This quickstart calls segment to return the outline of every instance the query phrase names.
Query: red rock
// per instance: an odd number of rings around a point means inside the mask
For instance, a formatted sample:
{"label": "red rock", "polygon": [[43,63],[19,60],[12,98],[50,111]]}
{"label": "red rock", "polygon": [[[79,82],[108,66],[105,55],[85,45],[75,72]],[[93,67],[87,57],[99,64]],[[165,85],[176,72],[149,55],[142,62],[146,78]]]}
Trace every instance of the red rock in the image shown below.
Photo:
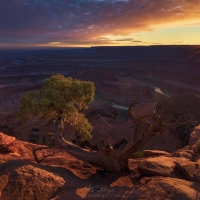
{"label": "red rock", "polygon": [[199,145],[200,143],[200,125],[199,125],[195,127],[193,132],[190,134],[189,147],[188,149],[193,150],[195,150],[198,143]]}
{"label": "red rock", "polygon": [[11,136],[5,135],[4,133],[0,132],[0,147],[2,148],[6,147],[12,143],[12,142],[16,140],[16,138]]}
{"label": "red rock", "polygon": [[[198,199],[200,184],[195,181],[199,179],[200,173],[198,168],[194,173],[195,182],[178,179],[176,168],[177,168],[177,163],[186,170],[184,173],[188,173],[191,177],[193,168],[196,163],[184,158],[170,157],[163,156],[148,158],[144,158],[137,160],[129,159],[130,167],[134,172],[134,174],[128,174],[121,176],[111,174],[104,177],[103,178],[96,174],[96,168],[81,161],[58,149],[55,153],[55,155],[45,159],[40,165],[33,162],[33,157],[21,154],[19,158],[11,154],[0,155],[0,192],[1,196],[0,199],[6,200],[21,199],[27,200],[40,199],[67,199],[70,195],[70,199],[91,199],[87,194],[91,194],[89,187],[99,188],[103,187],[106,191],[111,190],[117,199],[156,199],[161,200],[170,199],[174,200],[179,199]],[[25,151],[27,153],[39,145],[33,144],[26,142],[15,140],[9,145],[20,152],[20,149]],[[143,177],[139,182],[138,179],[137,165],[151,172],[150,177]],[[102,194],[102,192],[98,191],[94,194]],[[101,197],[94,199],[103,199]]]}
{"label": "red rock", "polygon": [[[48,199],[57,191],[59,187],[63,186],[65,182],[63,178],[44,169],[43,168],[43,167],[28,165],[23,161],[15,161],[17,162],[12,162],[10,163],[10,167],[6,168],[6,170],[2,170],[0,174],[0,199],[4,200],[21,199],[25,200],[44,199]],[[2,167],[6,165],[8,165],[8,163],[4,164],[2,164]]]}
{"label": "red rock", "polygon": [[184,162],[182,159],[182,162],[177,162],[175,161],[176,166],[178,170],[180,170],[183,175],[187,178],[187,180],[195,182],[198,181],[194,176],[194,174],[198,169],[198,164],[194,162],[190,162],[186,160]]}
{"label": "red rock", "polygon": [[138,170],[141,176],[159,176],[172,177],[176,177],[174,170],[175,165],[174,160],[173,158],[161,156],[157,158],[157,157],[148,158],[139,162],[138,165]]}
{"label": "red rock", "polygon": [[[198,200],[200,197],[200,184],[198,183],[194,183],[189,181],[177,179],[178,178],[160,177],[145,177],[140,180],[140,186],[139,190],[141,195],[140,195],[138,199],[147,199],[170,200]],[[134,198],[133,194],[131,197]]]}
{"label": "red rock", "polygon": [[145,157],[149,157],[160,156],[167,156],[171,154],[169,153],[164,151],[154,150],[144,150],[142,151]]}
{"label": "red rock", "polygon": [[183,158],[178,158],[170,157],[160,156],[158,157],[154,157],[145,159],[138,161],[138,170],[141,176],[162,176],[167,177],[178,178],[195,182],[199,182],[199,165],[197,162],[193,162],[187,159]]}
{"label": "red rock", "polygon": [[172,157],[179,157],[186,158],[192,161],[194,161],[196,156],[195,155],[193,150],[187,150],[181,149],[179,150],[178,150],[172,153],[171,154]]}

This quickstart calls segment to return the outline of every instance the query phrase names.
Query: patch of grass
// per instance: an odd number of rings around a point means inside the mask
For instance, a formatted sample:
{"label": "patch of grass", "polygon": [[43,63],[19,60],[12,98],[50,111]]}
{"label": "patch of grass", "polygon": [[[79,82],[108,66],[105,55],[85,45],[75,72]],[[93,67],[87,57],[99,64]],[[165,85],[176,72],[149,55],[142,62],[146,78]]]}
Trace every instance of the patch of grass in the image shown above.
{"label": "patch of grass", "polygon": [[129,157],[135,159],[140,158],[144,158],[145,157],[143,152],[142,151],[138,151],[134,153]]}

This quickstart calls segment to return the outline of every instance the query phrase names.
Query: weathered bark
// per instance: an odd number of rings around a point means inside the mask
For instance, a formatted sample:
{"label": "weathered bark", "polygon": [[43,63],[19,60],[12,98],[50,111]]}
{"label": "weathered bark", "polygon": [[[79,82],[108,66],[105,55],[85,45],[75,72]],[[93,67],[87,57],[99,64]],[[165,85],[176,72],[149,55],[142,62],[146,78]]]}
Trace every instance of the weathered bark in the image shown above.
{"label": "weathered bark", "polygon": [[124,158],[120,155],[122,154],[108,149],[102,149],[98,151],[91,151],[87,149],[82,148],[70,142],[65,140],[62,136],[62,132],[64,127],[64,124],[62,120],[59,120],[55,125],[54,133],[55,135],[52,139],[54,144],[56,144],[56,146],[50,147],[42,147],[34,149],[33,152],[35,159],[38,163],[42,162],[46,157],[54,155],[54,151],[51,152],[51,154],[45,154],[40,160],[37,155],[37,151],[39,151],[51,149],[61,148],[65,150],[73,156],[85,162],[102,168],[108,171],[112,172],[116,172],[123,171],[128,169],[128,157],[125,161]]}
{"label": "weathered bark", "polygon": [[55,124],[54,133],[58,138],[58,136],[62,136],[62,134],[64,127],[64,123],[62,119],[58,120]]}
{"label": "weathered bark", "polygon": [[87,149],[82,148],[70,142],[61,140],[60,137],[55,136],[53,139],[55,140],[58,145],[59,146],[51,147],[42,147],[38,148],[33,151],[35,159],[38,163],[43,161],[45,157],[52,156],[53,152],[52,155],[46,154],[48,155],[44,155],[42,159],[38,159],[37,156],[37,151],[48,149],[59,148],[61,148],[72,155],[73,156],[85,162],[96,166],[105,169],[106,171],[115,172],[124,171],[129,169],[128,166],[128,159],[131,153],[134,152],[138,151],[141,146],[142,146],[154,136],[152,135],[147,135],[142,141],[142,139],[135,143],[135,144],[130,150],[125,153],[121,152],[120,153],[115,151],[106,149],[102,149],[98,151],[91,151]]}
{"label": "weathered bark", "polygon": [[[66,144],[62,144],[66,147],[66,151],[72,155],[73,156],[85,162],[96,166],[102,168],[106,170],[106,171],[115,172],[123,171],[128,169],[128,159],[124,160],[121,156],[121,154],[119,154],[116,152],[115,151],[102,149],[98,151],[90,151],[86,149],[84,149],[73,144],[67,143]],[[57,142],[61,144],[62,142],[63,141],[57,140]]]}

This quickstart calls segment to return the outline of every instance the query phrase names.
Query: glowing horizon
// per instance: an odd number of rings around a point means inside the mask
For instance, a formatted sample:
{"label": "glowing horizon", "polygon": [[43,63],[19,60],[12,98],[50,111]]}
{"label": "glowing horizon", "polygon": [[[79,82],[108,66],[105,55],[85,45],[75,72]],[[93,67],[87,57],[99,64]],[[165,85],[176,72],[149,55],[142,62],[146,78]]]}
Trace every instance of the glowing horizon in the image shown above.
{"label": "glowing horizon", "polygon": [[146,0],[72,0],[46,0],[42,1],[34,0],[29,0],[21,1],[12,0],[0,2],[0,48],[25,47],[79,47],[102,46],[122,46],[177,45],[200,45],[200,0],[180,0],[158,1],[154,0],[150,1]]}

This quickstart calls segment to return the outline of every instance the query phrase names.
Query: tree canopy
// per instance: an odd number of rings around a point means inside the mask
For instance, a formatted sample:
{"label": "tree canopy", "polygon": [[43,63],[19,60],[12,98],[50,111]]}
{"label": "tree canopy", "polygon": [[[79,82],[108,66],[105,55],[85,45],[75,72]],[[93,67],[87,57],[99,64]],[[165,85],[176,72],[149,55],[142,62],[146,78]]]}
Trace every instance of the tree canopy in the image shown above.
{"label": "tree canopy", "polygon": [[81,138],[87,139],[91,138],[90,132],[92,131],[92,127],[88,121],[85,117],[84,114],[79,112],[79,111],[87,109],[87,105],[93,100],[95,88],[93,83],[88,81],[74,80],[70,77],[65,77],[60,74],[53,75],[48,79],[44,79],[43,87],[39,90],[35,90],[25,93],[25,95],[21,97],[19,110],[17,113],[21,120],[25,122],[30,116],[36,116],[41,115],[41,119],[52,120],[56,123],[60,122],[63,130],[64,124],[69,124],[80,134]]}

